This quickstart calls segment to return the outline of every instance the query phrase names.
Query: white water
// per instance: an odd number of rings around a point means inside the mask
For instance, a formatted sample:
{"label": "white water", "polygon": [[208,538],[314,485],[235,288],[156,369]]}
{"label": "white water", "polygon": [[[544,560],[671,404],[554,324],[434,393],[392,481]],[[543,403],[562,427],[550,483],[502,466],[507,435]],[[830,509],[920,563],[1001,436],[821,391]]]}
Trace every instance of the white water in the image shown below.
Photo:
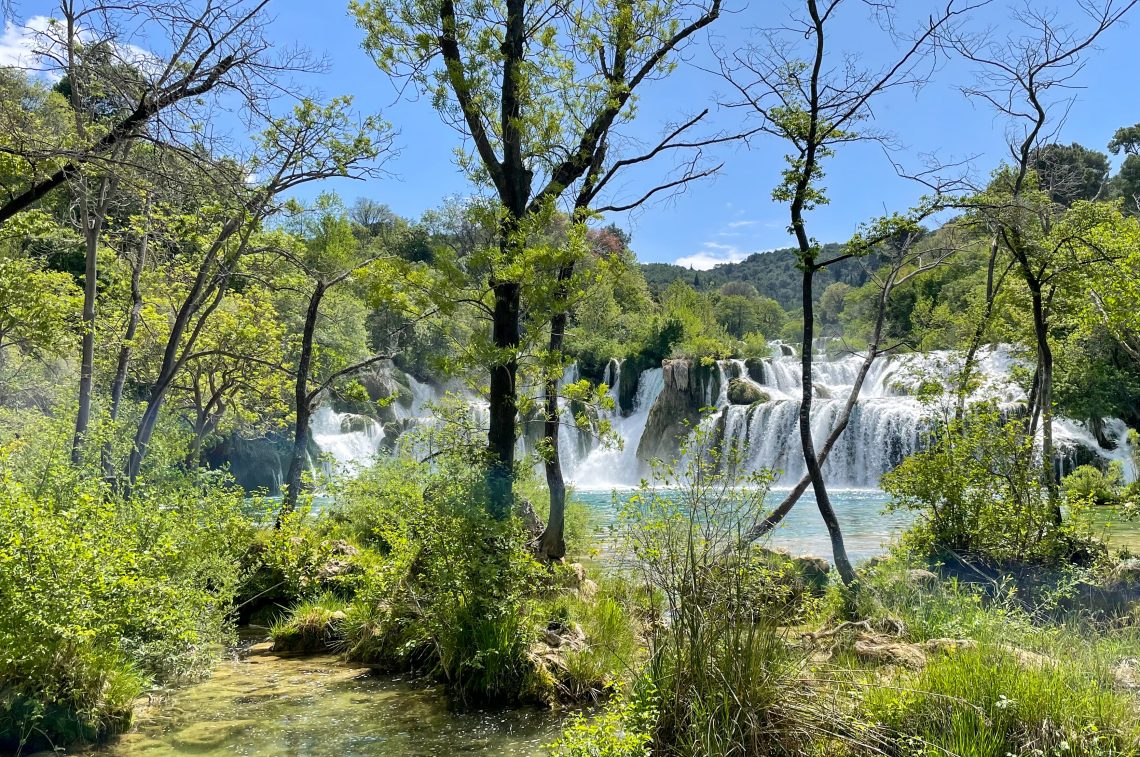
{"label": "white water", "polygon": [[365,416],[337,412],[329,405],[325,404],[318,407],[311,420],[311,433],[317,446],[332,459],[336,473],[354,473],[367,466],[377,454],[384,437],[384,430],[378,422]]}
{"label": "white water", "polygon": [[[961,368],[961,357],[950,351],[881,357],[871,367],[848,425],[823,468],[828,483],[838,487],[874,488],[882,475],[922,447],[927,435],[926,408],[913,396],[924,381],[936,380],[948,385]],[[725,439],[740,450],[749,469],[768,468],[784,472],[778,484],[791,485],[805,473],[797,425],[802,364],[793,349],[781,347],[763,362],[761,381],[752,381],[743,360],[721,361],[718,396],[707,386],[704,403],[718,410],[702,423],[714,427],[723,420]],[[635,486],[648,468],[636,455],[652,407],[663,390],[663,371],[658,367],[635,376],[623,375],[621,362],[614,360],[607,366],[605,378],[615,408],[604,412],[621,444],[601,445],[593,431],[577,428],[568,403],[563,401],[559,443],[565,475],[579,490]],[[313,438],[342,471],[351,473],[369,462],[379,451],[386,434],[378,422],[320,407],[313,417]],[[861,356],[816,357],[813,367],[815,394],[811,425],[816,447],[821,446],[842,411],[860,369]],[[1093,450],[1107,462],[1119,460],[1129,481],[1137,478],[1124,422],[1114,419],[1104,421],[1103,435],[1116,443],[1115,449],[1102,449],[1085,423],[1059,418],[1054,421],[1055,446],[1066,472],[1074,466],[1078,448]],[[1024,392],[1010,379],[1017,357],[1007,348],[982,350],[978,356],[979,385],[973,392],[974,400],[991,399],[1007,409],[1025,401]],[[444,397],[445,390],[407,376],[411,403],[396,402],[393,411],[404,429],[432,422],[431,405]],[[751,384],[769,396],[768,401],[751,406],[729,404],[727,386],[733,377]],[[486,402],[469,391],[452,387],[471,407],[477,423],[485,427],[487,420]],[[632,412],[623,417],[618,402],[623,381],[638,381]],[[577,365],[569,365],[563,376],[564,385],[579,381]],[[519,454],[528,452],[524,438],[520,437]]]}
{"label": "white water", "polygon": [[664,386],[662,368],[657,368],[644,371],[638,378],[638,384],[631,415],[622,418],[616,402],[620,391],[620,364],[614,361],[617,370],[610,371],[615,381],[609,392],[615,403],[615,409],[610,420],[615,433],[622,441],[620,449],[616,445],[594,447],[582,461],[563,458],[567,477],[570,482],[584,489],[608,489],[637,485],[644,467],[637,458],[636,452],[647,422],[650,410]]}

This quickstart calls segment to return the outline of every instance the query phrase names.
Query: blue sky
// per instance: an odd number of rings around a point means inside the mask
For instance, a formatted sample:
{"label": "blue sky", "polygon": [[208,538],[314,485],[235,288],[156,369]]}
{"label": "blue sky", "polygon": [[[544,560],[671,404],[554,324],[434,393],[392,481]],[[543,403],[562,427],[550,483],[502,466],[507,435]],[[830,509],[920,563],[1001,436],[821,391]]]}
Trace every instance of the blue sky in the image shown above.
{"label": "blue sky", "polygon": [[[398,128],[398,156],[386,165],[392,176],[367,182],[335,182],[332,187],[348,200],[365,195],[385,203],[401,214],[415,218],[447,197],[472,191],[453,160],[462,137],[441,122],[427,99],[398,101],[397,92],[360,48],[362,34],[340,1],[274,0],[272,36],[283,44],[304,46],[328,58],[329,72],[304,83],[328,95],[352,94],[361,112],[380,113]],[[769,198],[782,166],[782,145],[760,138],[748,146],[726,147],[715,155],[726,164],[718,176],[689,187],[684,195],[611,219],[632,232],[634,248],[642,261],[679,262],[701,267],[789,244],[786,209]],[[875,128],[893,133],[903,145],[895,158],[909,168],[918,168],[923,154],[935,154],[946,162],[974,156],[973,173],[983,178],[1004,157],[1008,126],[982,104],[968,101],[957,88],[971,81],[971,69],[963,63],[950,63],[920,92],[898,90],[881,100],[875,110]],[[699,68],[711,64],[710,45],[733,49],[747,43],[756,27],[773,25],[789,14],[789,4],[778,0],[726,0],[728,11],[675,75],[646,89],[631,137],[652,143],[668,125],[709,106],[714,125],[729,129],[739,125],[739,112],[718,108],[717,102],[730,94],[724,82]],[[1090,54],[1071,94],[1076,97],[1058,139],[1103,150],[1116,127],[1140,122],[1135,25],[1140,22],[1139,8],[1127,24],[1110,30]],[[822,241],[843,241],[860,223],[886,211],[904,210],[922,194],[922,188],[897,177],[878,145],[859,144],[846,147],[825,167],[830,204],[816,209],[809,219],[811,234]],[[864,13],[862,3],[852,1],[836,28],[835,50],[858,54],[872,68],[892,55],[891,42]],[[974,29],[988,27],[1000,34],[1010,29],[1008,0],[997,0],[973,20]],[[1021,0],[1035,10],[1056,9],[1063,19],[1080,22],[1072,0]],[[0,39],[0,61],[20,44],[21,30],[9,20]],[[51,12],[52,3],[17,1],[17,11],[23,19]],[[904,0],[899,4],[922,15],[940,5],[926,0]],[[898,19],[904,29],[912,19]]]}

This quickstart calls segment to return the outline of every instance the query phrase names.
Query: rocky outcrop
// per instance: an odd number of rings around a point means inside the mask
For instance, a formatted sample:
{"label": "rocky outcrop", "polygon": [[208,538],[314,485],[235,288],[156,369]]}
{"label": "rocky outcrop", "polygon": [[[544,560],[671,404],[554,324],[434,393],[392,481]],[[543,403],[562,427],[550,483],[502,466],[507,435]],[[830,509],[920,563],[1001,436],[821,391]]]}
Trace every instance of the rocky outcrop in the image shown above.
{"label": "rocky outcrop", "polygon": [[750,379],[755,382],[762,385],[766,383],[766,371],[764,361],[759,358],[749,358],[745,360],[745,368]]}
{"label": "rocky outcrop", "polygon": [[728,401],[735,405],[751,405],[757,403],[770,401],[770,396],[753,383],[744,379],[734,378],[729,381],[727,392]]}
{"label": "rocky outcrop", "polygon": [[650,410],[645,429],[637,449],[637,456],[640,461],[647,462],[655,459],[672,460],[678,456],[681,441],[691,432],[693,426],[700,420],[702,408],[715,403],[720,387],[719,371],[715,365],[705,366],[696,361],[688,359],[670,359],[662,362],[664,388]]}
{"label": "rocky outcrop", "polygon": [[[214,444],[204,452],[205,464],[212,469],[227,468],[239,486],[249,492],[261,490],[273,495],[278,494],[289,462],[292,448],[292,437],[287,433],[272,432],[262,437],[248,439],[235,435],[227,436]],[[320,453],[310,441],[310,454],[314,456]]]}

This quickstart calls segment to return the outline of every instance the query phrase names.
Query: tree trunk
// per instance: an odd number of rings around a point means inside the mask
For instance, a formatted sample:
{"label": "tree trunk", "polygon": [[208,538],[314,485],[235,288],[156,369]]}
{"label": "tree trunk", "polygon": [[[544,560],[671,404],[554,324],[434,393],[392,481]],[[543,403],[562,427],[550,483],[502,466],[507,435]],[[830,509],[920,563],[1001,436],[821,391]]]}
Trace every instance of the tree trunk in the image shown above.
{"label": "tree trunk", "polygon": [[[566,492],[560,460],[558,395],[559,379],[555,377],[547,380],[545,386],[544,440],[546,444],[545,470],[549,493],[549,511],[546,527],[539,540],[539,550],[548,560],[557,560],[565,556],[566,548],[564,535]],[[554,315],[551,321],[549,351],[551,356],[557,356],[561,359],[568,314],[563,310]],[[559,300],[564,304],[566,293],[566,282],[572,274],[573,265],[560,267],[559,274]]]}
{"label": "tree trunk", "polygon": [[110,180],[105,176],[100,182],[95,208],[91,208],[86,193],[86,181],[81,183],[83,194],[83,211],[81,215],[85,240],[85,264],[84,293],[81,319],[83,328],[78,405],[71,455],[72,464],[78,465],[81,461],[83,444],[90,424],[94,371],[95,332],[95,312],[97,293],[97,257],[102,226],[104,221],[110,192]]}
{"label": "tree trunk", "polygon": [[488,507],[492,516],[499,520],[506,520],[512,511],[517,406],[515,381],[518,367],[517,350],[520,343],[519,311],[520,307],[520,285],[512,282],[501,282],[494,285],[493,344],[500,354],[490,374],[488,447],[490,458],[487,475],[488,487]]}
{"label": "tree trunk", "polygon": [[301,347],[295,381],[294,394],[296,415],[293,447],[285,483],[286,487],[283,502],[283,512],[291,512],[295,509],[301,492],[305,458],[307,454],[312,407],[315,397],[310,396],[309,386],[315,330],[319,316],[321,302],[326,291],[324,283],[318,281],[309,302],[303,331]]}
{"label": "tree trunk", "polygon": [[1053,358],[1049,341],[1047,315],[1040,286],[1031,285],[1034,325],[1038,358],[1037,395],[1036,404],[1040,411],[1042,440],[1042,471],[1049,498],[1054,522],[1059,525],[1062,520],[1062,513],[1058,498],[1058,487],[1054,460],[1052,396]]}
{"label": "tree trunk", "polygon": [[813,396],[812,373],[812,344],[814,333],[814,319],[812,291],[815,262],[810,258],[804,264],[802,284],[803,318],[803,337],[801,361],[802,369],[802,396],[799,414],[799,427],[805,465],[810,478],[820,514],[828,530],[833,552],[833,559],[842,581],[849,586],[855,579],[855,574],[846,552],[842,531],[826,490],[819,461],[816,454],[812,437],[810,416]]}
{"label": "tree trunk", "polygon": [[[132,271],[131,288],[132,304],[117,361],[111,388],[110,407],[110,420],[113,426],[118,418],[132,351],[132,343],[136,335],[143,302],[140,283],[142,270],[145,266],[148,249],[149,233],[144,233],[141,240],[138,259]],[[102,456],[103,466],[106,478],[110,480],[114,478],[114,467],[111,457],[111,442],[109,438],[104,445]]]}

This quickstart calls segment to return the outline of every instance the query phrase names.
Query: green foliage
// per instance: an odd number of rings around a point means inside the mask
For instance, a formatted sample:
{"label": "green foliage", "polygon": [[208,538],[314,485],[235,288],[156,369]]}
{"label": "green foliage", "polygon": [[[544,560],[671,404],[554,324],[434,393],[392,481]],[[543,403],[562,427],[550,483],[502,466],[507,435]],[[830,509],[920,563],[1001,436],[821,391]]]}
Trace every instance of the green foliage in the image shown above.
{"label": "green foliage", "polygon": [[611,701],[599,715],[593,718],[588,718],[581,714],[574,716],[564,730],[559,741],[550,746],[552,753],[558,757],[650,757],[653,739],[651,730],[658,716],[652,689],[644,684],[639,695],[631,700],[620,696]]}
{"label": "green foliage", "polygon": [[1076,530],[1080,521],[1071,514],[1064,524],[1057,522],[1055,505],[1041,479],[1038,454],[1020,419],[1002,421],[996,411],[976,407],[962,419],[945,416],[935,419],[936,429],[927,449],[910,457],[883,478],[882,487],[893,496],[892,507],[914,510],[923,516],[907,535],[908,545],[931,557],[952,552],[998,563],[1065,562],[1073,557],[1082,537]]}
{"label": "green foliage", "polygon": [[1094,505],[1113,505],[1119,503],[1123,492],[1123,473],[1119,462],[1114,462],[1107,473],[1091,465],[1081,465],[1063,479],[1063,488],[1068,501],[1078,503],[1090,503]]}
{"label": "green foliage", "polygon": [[203,671],[229,636],[226,619],[239,581],[239,558],[249,538],[249,528],[241,512],[242,494],[219,484],[188,475],[169,487],[146,487],[128,502],[115,498],[94,475],[72,476],[61,466],[44,469],[54,486],[42,487],[21,478],[29,471],[13,468],[13,450],[8,448],[0,461],[0,650],[0,745],[13,748],[27,740],[30,745],[100,739],[128,724],[134,699],[153,680],[168,681]]}
{"label": "green foliage", "polygon": [[332,518],[381,556],[364,574],[346,618],[344,643],[353,657],[393,667],[423,667],[448,683],[455,695],[465,701],[510,701],[535,695],[535,670],[526,653],[536,633],[530,603],[534,586],[540,583],[540,567],[526,548],[519,524],[513,520],[502,523],[490,518],[482,504],[485,481],[480,466],[471,464],[483,453],[471,431],[453,416],[432,440],[442,450],[428,465],[403,459],[380,464],[347,484]]}
{"label": "green foliage", "polygon": [[864,699],[867,712],[899,746],[899,753],[908,757],[929,757],[946,753],[968,757],[1002,757],[1027,754],[1102,757],[1131,754],[1140,744],[1133,703],[1127,696],[1112,691],[1075,666],[1063,661],[1041,664],[1025,663],[1001,648],[981,645],[957,648],[935,658],[920,673],[898,687],[871,688]]}
{"label": "green foliage", "polygon": [[646,484],[619,509],[619,528],[641,580],[662,598],[662,611],[670,622],[650,625],[649,658],[644,674],[657,700],[651,730],[654,746],[669,754],[711,755],[793,753],[806,747],[822,729],[822,713],[797,676],[802,660],[778,630],[786,602],[766,560],[743,539],[763,514],[763,500],[772,479],[770,472],[744,473],[739,466],[739,451],[711,445],[707,432],[697,430],[693,444],[683,453],[686,464],[661,465],[656,472],[657,485]]}
{"label": "green foliage", "polygon": [[328,650],[343,645],[347,603],[339,596],[327,593],[302,602],[290,610],[286,616],[271,626],[269,632],[274,644],[274,651],[310,653]]}
{"label": "green foliage", "polygon": [[[756,253],[740,262],[720,264],[710,270],[699,272],[699,286],[693,285],[699,292],[719,289],[729,282],[749,283],[763,297],[771,298],[783,309],[791,312],[802,305],[800,273],[797,269],[790,248]],[[868,281],[868,269],[874,272],[877,262],[873,257],[862,261],[849,258],[816,273],[815,297],[820,298],[830,283],[841,282],[857,288]],[[685,267],[662,263],[648,263],[641,266],[650,290],[657,294],[663,292],[672,282],[680,280],[692,284],[695,272]],[[841,245],[826,244],[821,247],[821,254],[829,259],[842,252]],[[763,332],[772,336],[779,332]]]}

